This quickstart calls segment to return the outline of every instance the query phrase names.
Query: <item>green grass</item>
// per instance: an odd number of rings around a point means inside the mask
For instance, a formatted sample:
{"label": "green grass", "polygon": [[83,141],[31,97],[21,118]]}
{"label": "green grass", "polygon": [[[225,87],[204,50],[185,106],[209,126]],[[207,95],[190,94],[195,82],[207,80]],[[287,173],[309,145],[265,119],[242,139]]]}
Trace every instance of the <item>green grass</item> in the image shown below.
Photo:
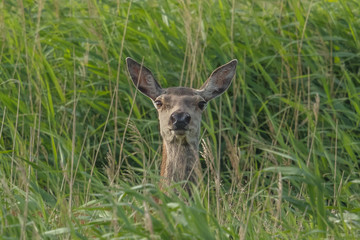
{"label": "green grass", "polygon": [[[7,239],[217,239],[360,239],[360,44],[360,4],[358,0],[300,1],[293,0],[255,1],[206,1],[162,0],[158,1],[21,0],[0,1],[0,238]],[[142,62],[152,70],[163,87],[176,86],[200,87],[213,69],[236,57],[239,61],[236,77],[227,93],[209,104],[202,124],[201,159],[204,177],[191,199],[185,193],[175,194],[170,188],[167,195],[158,189],[161,151],[156,112],[148,98],[136,92],[125,69],[125,59],[129,56]],[[162,205],[155,202],[153,195],[162,200]]]}

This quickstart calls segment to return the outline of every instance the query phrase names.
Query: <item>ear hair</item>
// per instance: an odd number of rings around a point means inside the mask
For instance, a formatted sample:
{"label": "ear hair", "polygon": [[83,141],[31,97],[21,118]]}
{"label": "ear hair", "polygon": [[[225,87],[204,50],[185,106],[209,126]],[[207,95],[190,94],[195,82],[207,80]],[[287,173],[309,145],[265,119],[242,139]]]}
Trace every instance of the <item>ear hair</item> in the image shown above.
{"label": "ear hair", "polygon": [[139,91],[153,100],[155,100],[158,96],[162,94],[163,91],[160,85],[155,79],[151,71],[147,68],[129,57],[126,59],[128,71],[134,84]]}
{"label": "ear hair", "polygon": [[238,61],[235,59],[226,64],[221,66],[214,70],[210,76],[200,89],[198,91],[201,96],[207,101],[208,101],[220,95],[227,90],[230,85],[233,78],[236,72],[236,66]]}

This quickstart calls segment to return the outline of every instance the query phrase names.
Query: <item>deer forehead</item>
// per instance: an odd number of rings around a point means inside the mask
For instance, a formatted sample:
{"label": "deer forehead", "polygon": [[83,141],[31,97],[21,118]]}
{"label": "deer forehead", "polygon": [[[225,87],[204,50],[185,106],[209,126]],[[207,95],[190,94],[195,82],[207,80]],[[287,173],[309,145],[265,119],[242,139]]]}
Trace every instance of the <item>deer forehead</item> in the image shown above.
{"label": "deer forehead", "polygon": [[199,101],[204,101],[204,100],[198,93],[195,89],[182,87],[177,87],[175,88],[171,88],[165,89],[164,93],[159,96],[156,100],[161,100],[168,110],[173,108],[185,110],[197,105]]}

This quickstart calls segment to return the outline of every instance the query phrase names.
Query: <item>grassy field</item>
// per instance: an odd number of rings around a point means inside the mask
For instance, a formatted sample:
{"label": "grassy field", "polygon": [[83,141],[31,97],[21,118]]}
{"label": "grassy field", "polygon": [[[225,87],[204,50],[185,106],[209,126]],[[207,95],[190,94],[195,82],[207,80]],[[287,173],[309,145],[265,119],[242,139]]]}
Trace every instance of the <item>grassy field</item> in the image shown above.
{"label": "grassy field", "polygon": [[[0,239],[334,239],[360,239],[360,4],[358,0],[319,0],[310,1],[288,0],[205,0],[114,1],[106,0],[23,0],[13,1],[1,0],[0,8]],[[200,87],[213,69],[236,57],[239,62],[236,76],[228,92],[210,103],[203,118],[200,156],[204,177],[191,198],[184,193],[176,194],[171,189],[180,187],[175,185],[165,194],[158,189],[161,152],[161,140],[158,130],[157,114],[150,100],[135,90],[125,68],[125,59],[128,55],[151,69],[163,87],[176,86]],[[153,195],[162,200],[162,204],[155,203]]]}

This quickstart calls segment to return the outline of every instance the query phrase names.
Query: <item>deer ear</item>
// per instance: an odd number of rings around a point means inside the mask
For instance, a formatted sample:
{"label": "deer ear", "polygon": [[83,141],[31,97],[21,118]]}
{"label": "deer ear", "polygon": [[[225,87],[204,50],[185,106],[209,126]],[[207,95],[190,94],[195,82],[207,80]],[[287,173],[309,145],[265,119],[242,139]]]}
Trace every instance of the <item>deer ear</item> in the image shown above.
{"label": "deer ear", "polygon": [[226,64],[214,70],[210,76],[200,89],[199,88],[198,93],[206,100],[204,101],[208,101],[220,95],[228,89],[235,74],[236,70],[236,66],[238,61],[235,59]]}
{"label": "deer ear", "polygon": [[128,57],[126,59],[128,71],[134,84],[139,91],[153,100],[155,100],[158,96],[162,94],[163,91],[161,87],[154,77],[150,70],[144,66],[140,64],[134,60]]}

